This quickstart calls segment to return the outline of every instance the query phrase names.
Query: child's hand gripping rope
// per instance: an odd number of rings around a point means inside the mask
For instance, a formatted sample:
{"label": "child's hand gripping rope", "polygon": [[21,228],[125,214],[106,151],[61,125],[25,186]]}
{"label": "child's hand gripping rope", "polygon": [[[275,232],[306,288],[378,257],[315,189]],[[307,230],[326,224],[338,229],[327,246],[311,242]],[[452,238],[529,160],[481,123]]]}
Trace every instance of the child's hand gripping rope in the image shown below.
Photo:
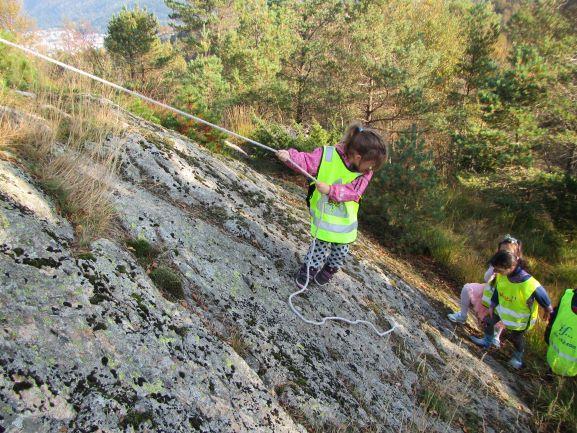
{"label": "child's hand gripping rope", "polygon": [[[298,166],[295,162],[290,159],[290,155],[288,150],[278,150],[276,153],[277,157],[283,162],[289,162],[298,169],[302,172],[302,168]],[[323,194],[328,195],[330,190],[330,185],[319,181],[313,178],[307,174],[309,178],[313,180],[319,192]]]}

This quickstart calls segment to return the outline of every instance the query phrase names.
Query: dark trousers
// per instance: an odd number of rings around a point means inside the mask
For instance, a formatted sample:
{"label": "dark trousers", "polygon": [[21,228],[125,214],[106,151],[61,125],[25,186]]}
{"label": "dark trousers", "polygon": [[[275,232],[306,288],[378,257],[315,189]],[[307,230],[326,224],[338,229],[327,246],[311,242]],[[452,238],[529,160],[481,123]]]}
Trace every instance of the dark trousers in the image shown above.
{"label": "dark trousers", "polygon": [[[516,351],[521,355],[524,353],[525,345],[525,339],[524,337],[526,330],[519,331],[511,330],[507,330],[507,334],[508,338],[512,343]],[[498,314],[494,311],[493,317],[487,316],[485,321],[485,325],[484,329],[485,335],[494,336],[494,327],[501,319]]]}

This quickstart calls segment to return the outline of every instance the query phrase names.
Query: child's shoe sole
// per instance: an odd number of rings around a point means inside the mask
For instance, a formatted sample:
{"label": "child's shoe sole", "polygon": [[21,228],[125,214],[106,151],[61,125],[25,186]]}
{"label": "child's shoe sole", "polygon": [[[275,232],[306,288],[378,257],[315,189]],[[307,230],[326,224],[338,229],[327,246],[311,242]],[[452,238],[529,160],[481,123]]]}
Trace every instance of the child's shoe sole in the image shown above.
{"label": "child's shoe sole", "polygon": [[447,315],[448,318],[451,322],[460,324],[464,324],[466,323],[466,319],[462,319],[460,315],[457,314],[459,313],[451,313]]}
{"label": "child's shoe sole", "polygon": [[519,370],[525,367],[525,364],[521,361],[515,360],[517,359],[511,358],[508,363],[509,365],[510,366],[516,370]]}
{"label": "child's shoe sole", "polygon": [[485,338],[483,336],[482,338],[474,336],[470,336],[470,340],[475,344],[480,347],[484,349],[488,349],[490,346],[490,344],[487,344],[487,342]]}
{"label": "child's shoe sole", "polygon": [[315,278],[313,280],[315,284],[322,287],[323,286],[325,286],[329,284],[330,282],[330,280],[323,283],[322,283],[318,281],[317,280],[315,275]]}

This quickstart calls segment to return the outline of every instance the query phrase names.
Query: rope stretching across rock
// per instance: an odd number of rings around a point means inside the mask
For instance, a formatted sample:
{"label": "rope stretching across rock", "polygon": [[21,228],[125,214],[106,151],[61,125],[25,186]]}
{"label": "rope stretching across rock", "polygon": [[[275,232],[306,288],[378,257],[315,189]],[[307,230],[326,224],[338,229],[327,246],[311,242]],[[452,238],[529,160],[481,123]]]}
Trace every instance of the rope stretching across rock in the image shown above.
{"label": "rope stretching across rock", "polygon": [[[166,104],[148,97],[140,93],[133,91],[114,83],[44,55],[28,48],[2,38],[0,38],[0,42],[11,47],[21,50],[29,54],[68,70],[72,71],[120,91],[126,93],[195,121],[203,124],[240,139],[261,148],[276,154],[277,150],[258,142],[200,118]],[[371,327],[376,334],[380,336],[384,336],[390,333],[398,326],[393,322],[393,326],[387,331],[381,332],[370,322],[363,320],[351,320],[337,316],[332,316],[324,317],[319,321],[310,320],[305,318],[296,308],[292,303],[292,299],[307,290],[310,278],[309,271],[311,263],[310,257],[307,266],[307,275],[306,282],[301,289],[291,294],[288,299],[289,306],[296,316],[306,323],[313,325],[323,325],[329,320],[339,321],[353,325],[358,324],[365,324]],[[312,181],[316,183],[317,179],[312,176],[290,159],[289,160],[298,171]],[[314,249],[317,238],[318,227],[317,226],[313,239],[312,249]],[[324,213],[324,208],[325,204],[323,202],[321,212],[321,220]]]}

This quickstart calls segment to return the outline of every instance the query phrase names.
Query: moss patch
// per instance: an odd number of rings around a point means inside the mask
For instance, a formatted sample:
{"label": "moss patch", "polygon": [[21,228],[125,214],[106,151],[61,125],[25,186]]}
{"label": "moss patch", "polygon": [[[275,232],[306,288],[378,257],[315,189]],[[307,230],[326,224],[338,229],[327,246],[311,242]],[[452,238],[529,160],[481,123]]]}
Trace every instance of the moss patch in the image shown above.
{"label": "moss patch", "polygon": [[[162,257],[166,255],[159,248],[143,238],[127,239],[126,244],[136,257],[140,265],[147,270],[149,277],[166,298],[172,301],[184,299],[184,295],[181,276],[173,269],[167,259]],[[115,269],[121,273],[126,272],[125,266],[119,266]]]}
{"label": "moss patch", "polygon": [[172,298],[177,300],[184,299],[184,295],[181,278],[174,270],[167,266],[159,266],[150,273],[150,277],[157,287]]}
{"label": "moss patch", "polygon": [[79,253],[77,256],[78,259],[94,261],[96,261],[96,257],[91,253],[89,252],[82,252],[84,253]]}
{"label": "moss patch", "polygon": [[130,248],[142,266],[147,267],[160,253],[159,249],[144,238],[138,238],[134,239],[128,239],[125,244]]}
{"label": "moss patch", "polygon": [[57,268],[61,266],[61,263],[57,261],[52,258],[24,258],[23,261],[24,264],[38,268],[47,267],[53,268]]}
{"label": "moss patch", "polygon": [[149,422],[154,426],[153,415],[151,411],[146,411],[142,412],[131,409],[120,423],[120,425],[124,430],[129,426],[136,430],[138,429],[140,425],[144,423]]}

